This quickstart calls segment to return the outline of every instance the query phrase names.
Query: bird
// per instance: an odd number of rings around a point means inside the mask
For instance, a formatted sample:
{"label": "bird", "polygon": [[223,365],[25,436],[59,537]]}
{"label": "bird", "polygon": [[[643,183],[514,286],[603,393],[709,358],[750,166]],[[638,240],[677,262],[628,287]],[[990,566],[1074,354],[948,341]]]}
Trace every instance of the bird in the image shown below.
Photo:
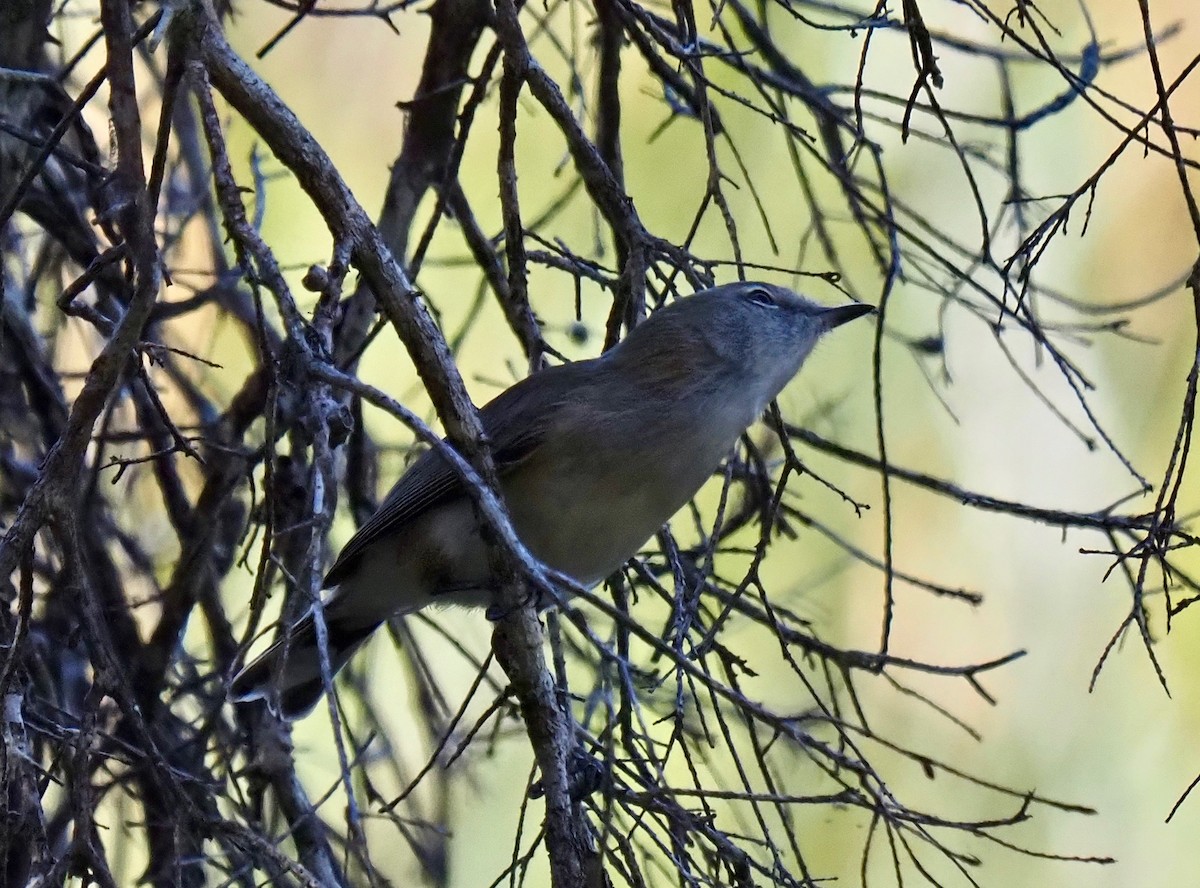
{"label": "bird", "polygon": [[[506,389],[478,411],[513,529],[527,549],[545,565],[591,588],[615,572],[702,488],[747,429],[795,375],[824,333],[875,310],[863,302],[827,307],[785,287],[763,282],[736,282],[706,289],[659,308],[599,357],[546,367]],[[473,506],[456,471],[434,449],[417,458],[337,556],[323,583],[331,593],[322,605],[329,662],[335,674],[385,620],[435,604],[490,608],[497,589]],[[324,689],[314,617],[311,610],[233,678],[229,696],[238,702],[266,697],[288,720],[306,715],[316,704]]]}

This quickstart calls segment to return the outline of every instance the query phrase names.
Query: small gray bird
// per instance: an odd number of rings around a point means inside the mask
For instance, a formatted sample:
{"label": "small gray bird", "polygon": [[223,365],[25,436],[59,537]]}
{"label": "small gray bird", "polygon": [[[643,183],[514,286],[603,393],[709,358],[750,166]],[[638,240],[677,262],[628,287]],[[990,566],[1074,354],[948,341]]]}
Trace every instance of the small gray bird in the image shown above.
{"label": "small gray bird", "polygon": [[[480,411],[514,530],[531,553],[546,565],[591,587],[615,571],[703,486],[735,443],[797,372],[823,333],[874,310],[863,303],[826,308],[782,287],[750,281],[720,286],[677,301],[640,323],[620,344],[598,358],[547,368],[506,389]],[[324,580],[335,591],[323,606],[331,665],[336,672],[385,619],[436,604],[491,606],[495,585],[472,506],[454,470],[433,450],[418,458],[392,489],[378,510],[348,542]],[[264,697],[277,686],[282,714],[292,719],[313,708],[323,690],[313,617],[309,613],[234,679],[231,695],[240,700]]]}

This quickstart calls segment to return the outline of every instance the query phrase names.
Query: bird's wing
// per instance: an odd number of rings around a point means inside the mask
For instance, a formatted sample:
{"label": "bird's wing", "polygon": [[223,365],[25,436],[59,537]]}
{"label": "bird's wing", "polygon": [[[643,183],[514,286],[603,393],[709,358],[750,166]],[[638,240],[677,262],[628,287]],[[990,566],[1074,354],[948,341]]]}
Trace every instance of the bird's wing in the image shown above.
{"label": "bird's wing", "polygon": [[[589,374],[591,360],[545,369],[507,389],[480,410],[481,424],[489,442],[498,474],[502,476],[526,459],[542,442],[555,414],[562,405],[576,396]],[[391,489],[378,509],[359,529],[342,550],[323,581],[327,588],[342,582],[352,573],[365,550],[382,537],[401,531],[412,520],[461,493],[463,487],[457,472],[433,449],[420,456]]]}

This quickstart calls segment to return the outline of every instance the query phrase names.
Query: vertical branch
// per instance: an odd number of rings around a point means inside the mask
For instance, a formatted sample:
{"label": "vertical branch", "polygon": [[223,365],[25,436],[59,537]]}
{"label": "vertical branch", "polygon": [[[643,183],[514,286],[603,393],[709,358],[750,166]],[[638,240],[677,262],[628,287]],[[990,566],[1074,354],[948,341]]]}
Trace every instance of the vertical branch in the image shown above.
{"label": "vertical branch", "polygon": [[[446,181],[454,146],[454,126],[462,91],[470,82],[469,65],[487,18],[487,4],[481,0],[436,0],[429,9],[431,30],[420,77],[413,100],[405,104],[407,119],[403,145],[393,166],[377,228],[398,263],[406,263],[410,232],[424,193]],[[359,352],[376,309],[375,299],[365,281],[345,303],[335,345],[335,356],[341,364]]]}
{"label": "vertical branch", "polygon": [[504,226],[505,248],[508,265],[508,289],[511,297],[522,303],[528,303],[528,281],[523,228],[521,220],[515,157],[517,129],[518,101],[523,81],[522,70],[517,59],[510,53],[505,52],[498,109],[500,142],[498,161],[498,176],[500,188],[500,200]]}
{"label": "vertical branch", "polygon": [[[625,175],[621,144],[621,128],[622,112],[619,86],[621,67],[621,54],[625,41],[623,22],[616,0],[595,0],[599,32],[599,69],[597,77],[597,115],[596,136],[597,150],[620,189],[626,191]],[[636,248],[637,242],[628,238],[628,232],[615,228],[613,232],[620,275],[616,296],[607,327],[606,344],[614,344],[622,324],[631,329],[645,314],[644,283],[646,264],[644,254]]]}
{"label": "vertical branch", "polygon": [[[581,809],[569,796],[568,762],[575,745],[569,713],[560,708],[553,680],[544,659],[542,628],[523,584],[509,580],[501,591],[500,605],[506,612],[494,628],[493,645],[499,662],[512,681],[533,750],[540,769],[545,793],[545,831],[554,888],[583,887],[589,855]],[[498,166],[505,230],[509,288],[516,301],[528,301],[523,227],[520,218],[515,162],[517,103],[526,70],[525,56],[511,51],[516,13],[511,0],[501,0],[501,30],[508,30],[500,90],[500,152]],[[512,576],[511,569],[498,574]]]}

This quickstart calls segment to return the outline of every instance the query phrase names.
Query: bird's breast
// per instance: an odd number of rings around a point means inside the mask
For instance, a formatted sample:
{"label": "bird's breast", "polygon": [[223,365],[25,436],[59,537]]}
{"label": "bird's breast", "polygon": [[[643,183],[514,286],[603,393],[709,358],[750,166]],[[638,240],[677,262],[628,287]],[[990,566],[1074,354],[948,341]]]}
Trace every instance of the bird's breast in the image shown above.
{"label": "bird's breast", "polygon": [[510,472],[502,486],[517,534],[540,560],[590,586],[615,571],[694,495],[715,470],[744,427],[682,431],[655,423],[612,435],[604,427],[585,435],[565,435],[546,441],[526,463]]}

